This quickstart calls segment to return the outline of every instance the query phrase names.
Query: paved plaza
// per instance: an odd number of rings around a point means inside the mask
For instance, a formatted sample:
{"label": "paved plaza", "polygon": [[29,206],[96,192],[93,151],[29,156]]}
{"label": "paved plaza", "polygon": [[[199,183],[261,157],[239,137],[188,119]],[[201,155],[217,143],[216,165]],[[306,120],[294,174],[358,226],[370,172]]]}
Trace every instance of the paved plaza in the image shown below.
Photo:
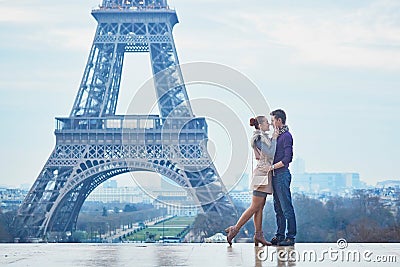
{"label": "paved plaza", "polygon": [[361,243],[348,244],[346,248],[341,248],[335,243],[300,243],[292,247],[272,247],[256,248],[250,243],[234,243],[231,248],[225,243],[197,243],[161,244],[134,243],[124,244],[67,244],[0,244],[0,266],[108,266],[199,266],[313,266],[399,266],[400,260],[400,244],[371,244]]}

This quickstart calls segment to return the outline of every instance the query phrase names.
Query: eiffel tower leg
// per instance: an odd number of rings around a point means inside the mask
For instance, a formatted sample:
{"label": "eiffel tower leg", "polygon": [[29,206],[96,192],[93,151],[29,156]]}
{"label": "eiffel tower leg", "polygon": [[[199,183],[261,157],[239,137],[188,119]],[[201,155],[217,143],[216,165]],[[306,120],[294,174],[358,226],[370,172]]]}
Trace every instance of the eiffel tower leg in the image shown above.
{"label": "eiffel tower leg", "polygon": [[15,227],[19,229],[19,237],[43,237],[46,233],[51,231],[63,233],[74,230],[80,209],[86,198],[96,187],[109,178],[128,171],[125,162],[119,163],[112,163],[111,158],[122,158],[121,145],[103,145],[99,146],[93,145],[70,145],[58,144],[25,199],[18,212],[15,222]]}
{"label": "eiffel tower leg", "polygon": [[172,34],[172,29],[167,23],[149,23],[148,28],[150,36],[149,40],[150,54],[157,96],[159,103],[161,116],[165,118],[170,117],[193,117],[193,115],[184,83]]}
{"label": "eiffel tower leg", "polygon": [[16,219],[16,230],[18,228],[19,236],[40,237],[44,234],[44,224],[46,217],[59,193],[59,191],[63,186],[70,175],[72,171],[72,167],[56,165],[52,165],[50,162],[57,151],[53,151],[52,155],[40,173],[34,184],[27,195],[24,201],[20,207]]}
{"label": "eiffel tower leg", "polygon": [[186,174],[189,179],[195,195],[198,201],[202,206],[202,208],[205,213],[210,212],[215,212],[222,216],[229,214],[235,214],[236,211],[231,201],[227,196],[227,191],[224,186],[214,166],[210,161],[211,166],[207,168],[200,171],[194,172],[186,172]]}
{"label": "eiffel tower leg", "polygon": [[96,117],[107,116],[115,114],[116,107],[117,103],[122,71],[124,55],[124,46],[116,43],[106,43],[100,44],[96,43],[92,46],[88,61],[74,105],[70,116],[92,116]]}

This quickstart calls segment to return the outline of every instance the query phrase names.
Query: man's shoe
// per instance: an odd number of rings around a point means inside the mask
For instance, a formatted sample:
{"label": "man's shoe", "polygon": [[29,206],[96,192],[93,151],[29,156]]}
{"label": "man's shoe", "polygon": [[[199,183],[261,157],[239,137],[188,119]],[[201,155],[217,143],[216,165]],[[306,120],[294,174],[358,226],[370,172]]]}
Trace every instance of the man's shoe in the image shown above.
{"label": "man's shoe", "polygon": [[278,242],[278,246],[294,246],[295,242],[296,241],[292,238],[287,238],[282,241]]}
{"label": "man's shoe", "polygon": [[285,239],[282,237],[275,236],[270,240],[272,241],[270,241],[272,245],[279,245],[277,244]]}

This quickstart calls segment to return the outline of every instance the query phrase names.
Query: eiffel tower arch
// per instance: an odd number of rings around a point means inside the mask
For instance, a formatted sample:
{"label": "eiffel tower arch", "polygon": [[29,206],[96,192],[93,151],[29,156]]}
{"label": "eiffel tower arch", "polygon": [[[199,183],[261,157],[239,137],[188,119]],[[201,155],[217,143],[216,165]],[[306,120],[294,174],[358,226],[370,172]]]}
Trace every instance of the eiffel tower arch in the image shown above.
{"label": "eiffel tower arch", "polygon": [[[172,34],[173,27],[178,21],[176,12],[168,7],[166,0],[103,0],[102,5],[91,12],[98,24],[81,83],[69,117],[56,118],[56,143],[55,147],[18,211],[16,222],[20,237],[29,237],[44,238],[48,233],[55,232],[64,234],[74,230],[80,209],[85,200],[94,189],[109,178],[124,173],[138,171],[156,172],[172,180],[184,188],[190,193],[202,212],[217,212],[221,217],[224,212],[237,213],[207,150],[208,133],[206,120],[193,114],[183,79]],[[115,115],[125,53],[149,52],[160,115]]]}

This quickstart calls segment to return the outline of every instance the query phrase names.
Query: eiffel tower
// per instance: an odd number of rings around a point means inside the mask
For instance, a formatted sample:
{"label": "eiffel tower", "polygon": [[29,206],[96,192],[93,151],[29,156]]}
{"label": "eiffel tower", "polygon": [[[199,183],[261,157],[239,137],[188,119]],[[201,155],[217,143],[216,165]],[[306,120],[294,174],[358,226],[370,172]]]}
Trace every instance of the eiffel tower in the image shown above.
{"label": "eiffel tower", "polygon": [[[45,238],[52,233],[64,235],[75,230],[78,214],[85,200],[94,189],[109,178],[124,173],[138,171],[155,172],[172,180],[187,190],[199,206],[202,213],[215,212],[221,216],[225,212],[236,213],[235,208],[207,151],[207,125],[204,118],[194,116],[192,111],[179,64],[172,33],[173,26],[178,22],[176,12],[168,7],[166,0],[103,0],[101,5],[91,12],[98,24],[94,39],[80,86],[69,117],[56,119],[56,145],[49,158],[18,211],[16,218],[20,238]],[[160,115],[115,115],[118,99],[124,56],[128,52],[149,52]]]}

